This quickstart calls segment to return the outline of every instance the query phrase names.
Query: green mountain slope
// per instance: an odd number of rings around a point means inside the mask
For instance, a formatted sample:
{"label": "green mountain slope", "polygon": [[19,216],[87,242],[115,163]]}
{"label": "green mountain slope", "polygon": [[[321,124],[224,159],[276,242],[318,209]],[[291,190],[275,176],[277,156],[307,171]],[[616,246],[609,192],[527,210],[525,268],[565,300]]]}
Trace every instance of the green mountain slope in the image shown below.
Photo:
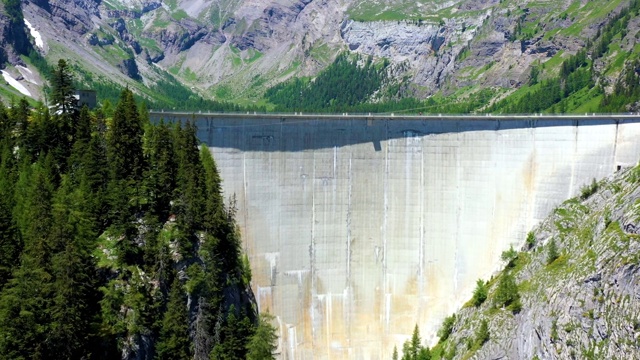
{"label": "green mountain slope", "polygon": [[[34,98],[45,99],[46,68],[40,58],[53,65],[62,57],[72,65],[80,86],[98,89],[99,97],[115,100],[120,86],[128,86],[152,107],[194,110],[234,110],[218,102],[229,102],[258,109],[292,110],[301,106],[305,111],[424,112],[563,112],[636,111],[637,96],[631,86],[637,73],[632,63],[638,58],[640,22],[637,0],[512,0],[479,2],[470,0],[370,1],[317,2],[308,0],[264,1],[119,1],[93,2],[84,0],[55,2],[43,0],[21,4],[26,31],[36,56],[31,56],[22,42],[0,44],[9,57],[1,57],[8,75],[23,85]],[[327,73],[356,73],[370,62],[376,65],[377,77],[354,102],[353,92],[328,81],[315,82]],[[5,100],[19,93],[9,80],[0,85],[0,94]],[[299,94],[310,94],[292,107],[283,98],[296,87]],[[584,60],[576,67],[566,65],[584,50]],[[339,62],[344,58],[358,59],[349,70]]]}

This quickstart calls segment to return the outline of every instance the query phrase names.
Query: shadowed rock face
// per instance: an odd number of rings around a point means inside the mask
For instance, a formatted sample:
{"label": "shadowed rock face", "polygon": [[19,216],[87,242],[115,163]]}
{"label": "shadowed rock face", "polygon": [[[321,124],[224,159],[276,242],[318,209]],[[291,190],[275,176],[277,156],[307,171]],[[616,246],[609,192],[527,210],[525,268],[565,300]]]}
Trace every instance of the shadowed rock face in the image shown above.
{"label": "shadowed rock face", "polygon": [[8,9],[6,4],[3,1],[0,5],[0,67],[4,68],[4,65],[7,61],[12,64],[25,65],[19,55],[26,55],[32,47],[28,38],[20,9]]}
{"label": "shadowed rock face", "polygon": [[280,350],[285,359],[321,358],[370,359],[389,358],[393,348],[409,337],[416,322],[428,340],[444,318],[468,298],[477,278],[488,278],[499,264],[500,253],[512,244],[518,246],[531,228],[563,200],[577,193],[584,183],[613,173],[618,165],[635,164],[640,150],[640,123],[608,120],[536,119],[501,121],[375,119],[367,120],[296,118],[218,118],[198,119],[199,137],[211,147],[224,182],[224,193],[237,196],[238,220],[253,269],[253,288],[261,310],[275,314],[280,322]]}

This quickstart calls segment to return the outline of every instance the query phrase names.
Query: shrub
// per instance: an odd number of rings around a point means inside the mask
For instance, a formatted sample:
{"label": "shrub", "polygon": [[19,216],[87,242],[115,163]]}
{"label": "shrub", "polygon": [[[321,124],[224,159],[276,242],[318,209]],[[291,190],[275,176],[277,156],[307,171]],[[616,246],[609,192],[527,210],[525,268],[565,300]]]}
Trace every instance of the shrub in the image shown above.
{"label": "shrub", "polygon": [[488,324],[486,319],[483,319],[476,333],[476,344],[481,347],[483,345],[488,341],[490,337],[490,333],[488,328]]}
{"label": "shrub", "polygon": [[587,199],[594,194],[598,190],[599,186],[595,179],[593,179],[591,184],[590,185],[586,185],[581,188],[581,194],[580,196],[582,200],[586,200]]}
{"label": "shrub", "polygon": [[535,234],[533,232],[529,232],[527,235],[526,242],[528,249],[532,249],[535,244],[536,240]]}
{"label": "shrub", "polygon": [[519,302],[519,297],[518,288],[514,278],[509,272],[503,274],[499,281],[495,296],[495,306],[500,307],[504,306],[506,307],[511,305],[517,301],[517,303],[513,306],[518,309],[510,308],[515,312],[520,311],[521,305]]}
{"label": "shrub", "polygon": [[456,318],[455,313],[450,316],[445,318],[441,327],[438,331],[437,335],[438,335],[440,339],[439,341],[442,342],[446,341],[451,333],[452,333]]}
{"label": "shrub", "polygon": [[507,308],[509,310],[514,314],[518,314],[522,309],[522,304],[520,299],[519,294],[518,295],[511,303]]}
{"label": "shrub", "polygon": [[557,245],[554,238],[552,238],[548,245],[547,252],[547,264],[550,264],[554,262],[559,256]]}
{"label": "shrub", "polygon": [[482,279],[478,279],[476,285],[476,287],[473,293],[472,302],[475,307],[479,307],[487,298],[488,293],[487,284]]}
{"label": "shrub", "polygon": [[501,260],[505,262],[508,268],[512,268],[515,264],[515,260],[516,260],[518,256],[518,252],[513,248],[512,244],[509,249],[510,250],[503,251],[501,255]]}

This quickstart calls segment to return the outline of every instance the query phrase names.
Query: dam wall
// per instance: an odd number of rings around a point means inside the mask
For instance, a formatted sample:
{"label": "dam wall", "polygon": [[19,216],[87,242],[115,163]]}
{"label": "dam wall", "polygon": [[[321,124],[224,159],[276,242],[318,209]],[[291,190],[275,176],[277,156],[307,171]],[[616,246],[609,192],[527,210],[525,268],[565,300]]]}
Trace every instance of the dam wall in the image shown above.
{"label": "dam wall", "polygon": [[[424,340],[431,341],[444,318],[469,299],[477,278],[489,278],[500,266],[500,254],[510,246],[521,247],[527,233],[559,203],[579,193],[581,186],[614,173],[618,168],[636,165],[640,154],[640,118],[630,117],[466,117],[361,117],[226,115],[195,115],[199,138],[210,147],[222,176],[225,195],[237,197],[237,218],[253,272],[252,286],[261,311],[268,311],[277,317],[280,339],[279,350],[281,359],[389,359],[395,345],[400,349],[418,323]],[[152,118],[183,121],[188,115],[152,114]]]}

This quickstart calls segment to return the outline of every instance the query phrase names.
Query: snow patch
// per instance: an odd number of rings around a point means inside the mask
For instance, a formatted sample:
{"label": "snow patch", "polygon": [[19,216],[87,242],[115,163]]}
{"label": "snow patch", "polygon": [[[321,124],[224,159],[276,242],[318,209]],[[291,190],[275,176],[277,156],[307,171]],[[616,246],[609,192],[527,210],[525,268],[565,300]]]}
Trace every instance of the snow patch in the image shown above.
{"label": "snow patch", "polygon": [[16,68],[20,73],[23,76],[24,80],[35,85],[41,85],[38,79],[38,78],[37,74],[35,74],[28,68],[23,66],[17,65]]}
{"label": "snow patch", "polygon": [[14,88],[24,95],[31,97],[32,96],[28,89],[25,87],[19,82],[13,78],[10,74],[3,70],[2,69],[2,74],[5,81]]}
{"label": "snow patch", "polygon": [[24,19],[24,21],[26,25],[29,29],[31,36],[34,38],[36,46],[42,49],[44,49],[44,43],[41,35],[30,22],[26,19]]}
{"label": "snow patch", "polygon": [[16,66],[16,67],[21,70],[25,70],[23,71],[30,73],[28,74],[33,74],[31,70],[26,67],[19,65]]}

